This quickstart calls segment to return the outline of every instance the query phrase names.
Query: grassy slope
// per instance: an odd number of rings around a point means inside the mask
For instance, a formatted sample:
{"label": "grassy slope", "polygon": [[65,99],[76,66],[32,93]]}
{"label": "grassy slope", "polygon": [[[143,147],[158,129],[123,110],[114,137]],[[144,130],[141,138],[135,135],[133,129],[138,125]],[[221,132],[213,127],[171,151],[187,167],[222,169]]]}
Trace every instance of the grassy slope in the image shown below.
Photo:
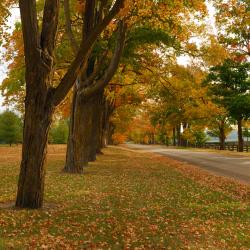
{"label": "grassy slope", "polygon": [[[241,186],[221,178],[215,180],[216,184],[221,180],[226,191],[213,187],[210,182],[215,177],[204,175],[196,169],[187,172],[175,162],[171,162],[149,154],[144,154],[113,148],[105,150],[105,155],[99,157],[99,160],[88,167],[84,175],[67,175],[60,172],[63,166],[65,148],[61,146],[50,147],[46,184],[46,204],[43,210],[33,211],[5,209],[0,208],[0,249],[12,248],[18,249],[108,249],[155,249],[249,249],[250,244],[249,231],[250,218],[249,201],[249,187]],[[20,148],[0,148],[0,202],[5,203],[14,200],[16,189]],[[243,192],[244,196],[234,195]],[[231,187],[228,192],[227,184]]]}

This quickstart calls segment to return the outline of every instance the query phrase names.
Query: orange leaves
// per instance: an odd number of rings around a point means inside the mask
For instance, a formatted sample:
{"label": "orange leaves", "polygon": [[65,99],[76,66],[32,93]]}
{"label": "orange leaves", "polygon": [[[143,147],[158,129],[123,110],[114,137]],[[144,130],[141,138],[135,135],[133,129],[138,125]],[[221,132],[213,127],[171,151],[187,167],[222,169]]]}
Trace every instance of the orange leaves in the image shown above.
{"label": "orange leaves", "polygon": [[115,145],[122,144],[126,142],[127,138],[128,137],[124,134],[118,133],[114,133],[114,135],[112,137],[113,140]]}

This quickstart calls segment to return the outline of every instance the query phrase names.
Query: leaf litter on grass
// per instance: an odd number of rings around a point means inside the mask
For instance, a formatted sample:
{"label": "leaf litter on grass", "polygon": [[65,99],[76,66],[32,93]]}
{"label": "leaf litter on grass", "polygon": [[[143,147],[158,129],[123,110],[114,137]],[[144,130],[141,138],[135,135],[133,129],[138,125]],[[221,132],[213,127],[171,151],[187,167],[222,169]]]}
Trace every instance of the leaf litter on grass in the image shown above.
{"label": "leaf litter on grass", "polygon": [[[130,249],[249,249],[249,214],[249,196],[240,194],[246,192],[234,190],[249,190],[247,186],[242,186],[227,179],[220,179],[221,183],[216,186],[217,178],[212,176],[208,177],[195,168],[188,172],[188,166],[182,166],[177,162],[162,159],[151,154],[143,154],[126,151],[116,148],[109,148],[104,150],[104,155],[98,157],[98,161],[87,168],[87,174],[79,175],[68,175],[61,172],[64,162],[65,147],[59,146],[54,146],[52,153],[48,155],[48,163],[45,195],[47,204],[56,204],[52,208],[48,207],[40,210],[13,210],[0,208],[0,239],[3,239],[6,249]],[[15,195],[18,170],[18,156],[15,163],[1,162],[1,169],[6,169],[0,173],[1,180],[8,173],[11,177],[6,181],[2,182],[0,188],[0,202],[6,202],[12,200]],[[232,186],[228,192],[227,184]],[[3,190],[9,191],[2,196]]]}

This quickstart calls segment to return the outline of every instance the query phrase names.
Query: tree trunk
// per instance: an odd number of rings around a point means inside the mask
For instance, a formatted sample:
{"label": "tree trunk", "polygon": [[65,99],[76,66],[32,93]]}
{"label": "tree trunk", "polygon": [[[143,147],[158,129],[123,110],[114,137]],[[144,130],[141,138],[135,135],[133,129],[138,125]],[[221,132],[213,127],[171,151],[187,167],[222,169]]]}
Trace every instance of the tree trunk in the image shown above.
{"label": "tree trunk", "polygon": [[112,131],[112,126],[110,122],[110,118],[113,113],[115,108],[113,104],[106,100],[104,102],[102,114],[101,134],[101,142],[102,148],[106,147],[108,144],[113,143],[111,138],[113,134],[113,132],[109,130],[111,129]]}
{"label": "tree trunk", "polygon": [[64,169],[65,172],[72,173],[82,173],[84,168],[88,165],[90,148],[91,133],[92,123],[93,98],[85,98],[80,95],[76,93],[72,104],[72,110],[69,135],[67,149],[66,159],[66,163]]}
{"label": "tree trunk", "polygon": [[[188,146],[188,142],[187,139],[182,139],[182,146],[187,147]],[[188,127],[188,123],[184,122],[186,123],[183,123],[183,133]]]}
{"label": "tree trunk", "polygon": [[177,134],[177,145],[180,146],[181,146],[181,126],[179,125],[178,124],[176,128]]}
{"label": "tree trunk", "polygon": [[101,104],[100,109],[99,132],[98,137],[97,150],[97,154],[103,154],[102,151],[102,149],[106,146],[105,143],[105,129],[104,125],[105,113],[104,115],[105,109],[105,107],[104,96]]}
{"label": "tree trunk", "polygon": [[173,127],[173,146],[176,146],[176,129],[177,128]]}
{"label": "tree trunk", "polygon": [[50,125],[52,120],[52,114],[54,110],[53,105],[46,105],[47,97],[40,94],[41,92],[37,91],[35,96],[29,96],[28,103],[26,100],[25,108],[24,129],[23,136],[22,159],[20,170],[16,203],[16,207],[23,208],[38,208],[42,207],[43,203],[44,186],[45,176],[45,170],[44,163],[46,155],[48,134]]}
{"label": "tree trunk", "polygon": [[115,131],[115,125],[110,121],[109,120],[108,131],[107,144],[109,145],[113,145],[114,143],[113,139],[113,135]]}
{"label": "tree trunk", "polygon": [[239,152],[243,152],[244,148],[243,132],[242,131],[242,119],[238,119],[240,120],[237,120],[238,126],[238,150]]}
{"label": "tree trunk", "polygon": [[225,140],[226,138],[224,128],[222,125],[219,129],[220,133],[219,135],[220,143],[220,150],[225,150]]}
{"label": "tree trunk", "polygon": [[99,152],[99,139],[101,131],[101,124],[102,108],[103,96],[104,92],[102,91],[98,92],[94,98],[92,117],[92,124],[93,124],[92,128],[91,137],[90,152],[89,157],[89,161],[95,161],[97,152]]}

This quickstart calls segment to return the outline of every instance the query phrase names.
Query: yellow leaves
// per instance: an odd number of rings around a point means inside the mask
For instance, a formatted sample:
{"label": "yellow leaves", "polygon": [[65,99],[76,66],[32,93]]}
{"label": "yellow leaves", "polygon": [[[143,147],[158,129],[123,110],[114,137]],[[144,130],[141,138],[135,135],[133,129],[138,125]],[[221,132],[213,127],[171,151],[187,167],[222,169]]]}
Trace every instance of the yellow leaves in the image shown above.
{"label": "yellow leaves", "polygon": [[213,36],[210,36],[209,43],[208,45],[204,45],[201,49],[203,56],[202,56],[204,61],[208,67],[215,66],[222,63],[225,59],[229,57],[229,53],[228,52],[223,46],[219,44],[218,40]]}

